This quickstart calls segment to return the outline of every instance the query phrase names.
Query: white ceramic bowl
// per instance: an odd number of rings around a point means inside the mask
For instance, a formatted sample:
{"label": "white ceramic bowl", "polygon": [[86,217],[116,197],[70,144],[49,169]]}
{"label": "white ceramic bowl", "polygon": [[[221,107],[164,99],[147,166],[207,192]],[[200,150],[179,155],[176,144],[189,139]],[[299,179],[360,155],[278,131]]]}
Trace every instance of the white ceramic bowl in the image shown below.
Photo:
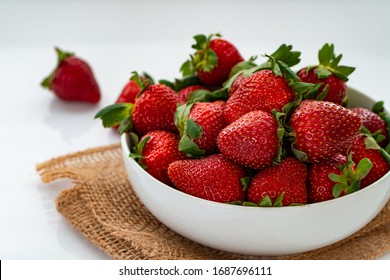
{"label": "white ceramic bowl", "polygon": [[[390,195],[390,172],[372,185],[352,194],[329,201],[301,206],[274,208],[262,208],[231,205],[209,201],[191,196],[170,187],[158,181],[141,168],[133,159],[129,158],[129,138],[125,133],[121,138],[123,157],[130,181],[136,193],[147,208],[157,219],[177,233],[201,244],[225,251],[244,254],[273,256],[287,254],[299,253],[315,249],[334,243],[351,235],[363,227],[377,215],[389,199]],[[374,101],[358,91],[349,89],[350,107],[360,106],[369,108],[373,105]]]}

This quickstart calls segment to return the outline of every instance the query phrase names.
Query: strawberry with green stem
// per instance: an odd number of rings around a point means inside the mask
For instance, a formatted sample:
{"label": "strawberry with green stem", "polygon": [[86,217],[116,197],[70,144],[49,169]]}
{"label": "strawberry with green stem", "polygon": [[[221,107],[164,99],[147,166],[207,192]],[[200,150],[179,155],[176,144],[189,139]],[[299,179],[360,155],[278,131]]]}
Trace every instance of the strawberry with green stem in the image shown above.
{"label": "strawberry with green stem", "polygon": [[308,186],[309,202],[314,203],[329,200],[355,192],[361,188],[361,182],[367,175],[370,171],[373,165],[368,158],[363,158],[356,164],[352,159],[353,153],[349,153],[348,158],[342,154],[335,154],[332,158],[327,161],[312,164],[309,168],[308,179]]}
{"label": "strawberry with green stem", "polygon": [[[347,88],[346,82],[348,81],[348,77],[355,69],[354,67],[339,65],[339,63],[342,57],[342,53],[336,56],[334,52],[334,45],[326,43],[319,51],[318,54],[319,64],[301,69],[298,73],[299,78],[304,82],[313,83],[315,84],[322,83],[320,91],[322,91],[328,85],[328,92],[324,99],[325,101],[329,101],[341,105],[346,102]],[[315,95],[314,97],[307,97],[307,99],[315,99]]]}
{"label": "strawberry with green stem", "polygon": [[212,34],[208,36],[200,35],[193,36],[196,42],[192,47],[197,51],[189,57],[191,58],[183,64],[180,69],[184,76],[196,74],[203,83],[208,86],[221,86],[229,77],[231,69],[238,63],[244,60],[235,46],[224,39],[222,39],[220,34]]}
{"label": "strawberry with green stem", "polygon": [[121,103],[108,106],[102,109],[96,114],[95,118],[101,118],[103,122],[103,127],[112,127],[120,124],[118,131],[119,134],[130,131],[134,131],[141,136],[151,131],[158,130],[165,130],[173,133],[177,133],[177,129],[174,123],[174,115],[176,111],[177,105],[180,101],[177,93],[167,86],[162,84],[157,84],[153,85],[149,84],[148,80],[142,80],[139,75],[135,72],[131,79],[135,81],[141,90],[134,104],[130,103]]}
{"label": "strawberry with green stem", "polygon": [[287,130],[290,130],[289,134],[292,142],[292,150],[299,160],[314,163],[328,160],[338,153],[345,154],[359,132],[362,125],[362,119],[350,110],[332,102],[311,100],[302,100],[299,104],[291,113],[291,117],[287,123]]}
{"label": "strawberry with green stem", "polygon": [[93,103],[99,102],[101,94],[100,95],[100,90],[92,70],[88,63],[73,53],[64,51],[58,48],[55,48],[58,59],[57,66],[53,72],[41,82],[41,86],[50,90],[58,97],[66,101],[75,101]]}
{"label": "strawberry with green stem", "polygon": [[186,155],[178,150],[179,139],[178,135],[165,131],[158,131],[147,132],[139,141],[137,134],[130,133],[132,145],[131,152],[129,156],[138,162],[150,175],[167,185],[172,186],[172,183],[169,178],[167,172],[169,164],[175,161],[186,159]]}
{"label": "strawberry with green stem", "polygon": [[181,139],[179,146],[179,150],[186,153],[190,157],[198,157],[209,154],[215,153],[218,151],[217,142],[217,137],[220,132],[226,125],[223,116],[223,107],[219,104],[215,104],[211,102],[189,102],[177,108],[175,115],[175,123],[179,130]]}

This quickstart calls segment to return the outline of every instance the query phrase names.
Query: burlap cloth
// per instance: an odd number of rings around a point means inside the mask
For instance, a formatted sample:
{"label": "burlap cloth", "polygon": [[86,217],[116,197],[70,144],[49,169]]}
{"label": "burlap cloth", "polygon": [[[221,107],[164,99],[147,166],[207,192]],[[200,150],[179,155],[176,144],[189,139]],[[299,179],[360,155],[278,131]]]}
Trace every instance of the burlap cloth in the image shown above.
{"label": "burlap cloth", "polygon": [[[136,196],[128,180],[121,155],[121,149],[119,144],[91,149],[55,158],[39,165],[36,168],[44,182],[49,182],[61,178],[70,178],[74,186],[61,192],[55,201],[58,212],[83,235],[94,244],[114,259],[219,259],[272,259],[266,256],[248,256],[229,253],[212,249],[189,240],[177,234],[162,224],[151,215]],[[335,244],[323,248],[300,254],[277,257],[277,259],[374,259],[390,251],[390,201],[378,216],[366,226],[352,236]]]}

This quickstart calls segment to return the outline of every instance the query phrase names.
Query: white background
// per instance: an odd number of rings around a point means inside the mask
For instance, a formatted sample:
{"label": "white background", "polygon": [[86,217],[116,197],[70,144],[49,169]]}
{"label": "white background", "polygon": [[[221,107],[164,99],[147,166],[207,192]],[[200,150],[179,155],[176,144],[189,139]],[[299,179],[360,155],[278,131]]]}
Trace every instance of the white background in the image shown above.
{"label": "white background", "polygon": [[[326,42],[335,43],[336,53],[344,53],[343,64],[357,67],[350,79],[349,85],[386,104],[390,104],[389,76],[390,54],[390,1],[332,1],[202,1],[6,1],[0,0],[0,119],[2,127],[0,153],[0,259],[110,259],[82,237],[56,212],[54,200],[61,190],[72,185],[68,180],[62,180],[49,184],[43,184],[35,171],[35,165],[54,157],[89,148],[118,142],[120,138],[111,131],[102,129],[100,122],[92,118],[99,109],[114,102],[128,79],[131,71],[146,71],[158,79],[179,77],[178,69],[191,52],[192,36],[199,33],[222,33],[223,37],[235,44],[245,58],[271,52],[282,43],[293,44],[295,49],[302,51],[301,67],[316,62],[318,49]],[[102,99],[98,105],[62,102],[38,85],[56,64],[54,45],[72,51],[89,62],[93,69],[101,89]],[[390,259],[390,253],[382,258]]]}

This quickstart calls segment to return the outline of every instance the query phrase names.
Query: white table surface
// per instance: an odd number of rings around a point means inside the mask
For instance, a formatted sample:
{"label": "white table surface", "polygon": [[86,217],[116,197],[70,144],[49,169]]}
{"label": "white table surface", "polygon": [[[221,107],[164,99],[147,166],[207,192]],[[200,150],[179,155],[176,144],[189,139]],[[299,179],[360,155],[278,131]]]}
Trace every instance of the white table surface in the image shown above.
{"label": "white table surface", "polygon": [[[336,52],[344,54],[342,63],[358,68],[351,76],[349,85],[390,105],[389,75],[390,55],[390,1],[201,1],[16,1],[0,1],[0,92],[1,100],[0,119],[2,128],[0,151],[0,259],[110,259],[76,231],[56,212],[54,201],[61,190],[71,186],[71,181],[63,180],[44,185],[35,171],[35,165],[54,157],[89,148],[119,142],[119,137],[111,131],[102,129],[100,122],[92,118],[98,109],[113,103],[133,70],[148,72],[158,79],[179,77],[178,68],[191,52],[192,36],[199,33],[220,33],[237,46],[245,58],[271,52],[282,43],[293,44],[296,49],[302,51],[302,66],[316,62],[318,49],[326,42],[335,44]],[[98,105],[67,103],[59,100],[52,94],[39,86],[40,82],[53,68],[56,62],[53,46],[58,46],[75,52],[89,62],[93,69],[102,92],[102,99]],[[390,252],[381,258],[390,260]]]}

